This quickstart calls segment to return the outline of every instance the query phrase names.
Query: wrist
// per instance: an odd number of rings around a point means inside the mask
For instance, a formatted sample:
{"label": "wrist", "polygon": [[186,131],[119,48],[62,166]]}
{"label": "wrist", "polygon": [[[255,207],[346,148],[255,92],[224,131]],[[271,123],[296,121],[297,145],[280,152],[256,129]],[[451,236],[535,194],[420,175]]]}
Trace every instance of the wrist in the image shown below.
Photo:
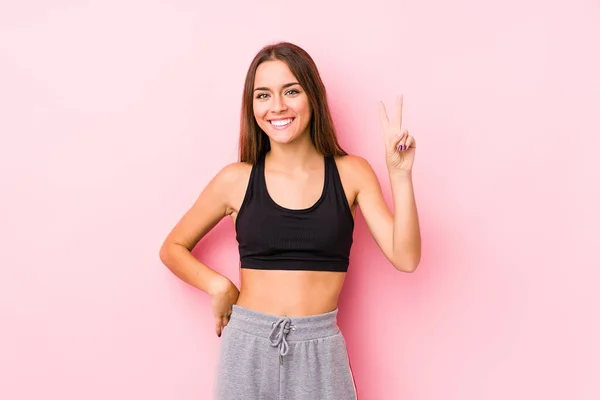
{"label": "wrist", "polygon": [[388,168],[388,171],[390,178],[395,179],[412,179],[412,170],[404,170],[400,169]]}

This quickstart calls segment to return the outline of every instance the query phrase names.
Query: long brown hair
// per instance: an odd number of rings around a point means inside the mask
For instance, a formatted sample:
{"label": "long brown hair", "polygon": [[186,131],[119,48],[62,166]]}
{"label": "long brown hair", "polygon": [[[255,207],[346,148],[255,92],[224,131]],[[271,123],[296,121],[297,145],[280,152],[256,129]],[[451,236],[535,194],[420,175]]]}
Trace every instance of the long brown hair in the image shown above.
{"label": "long brown hair", "polygon": [[341,147],[338,142],[334,125],[328,104],[326,90],[315,63],[308,53],[298,46],[288,42],[281,42],[263,47],[256,55],[252,61],[247,72],[243,92],[240,127],[239,152],[240,161],[255,164],[259,158],[267,153],[270,149],[269,139],[256,122],[253,110],[253,89],[257,68],[263,62],[273,60],[280,60],[286,63],[307,95],[312,113],[310,124],[310,137],[317,150],[325,156],[341,156],[347,154]]}

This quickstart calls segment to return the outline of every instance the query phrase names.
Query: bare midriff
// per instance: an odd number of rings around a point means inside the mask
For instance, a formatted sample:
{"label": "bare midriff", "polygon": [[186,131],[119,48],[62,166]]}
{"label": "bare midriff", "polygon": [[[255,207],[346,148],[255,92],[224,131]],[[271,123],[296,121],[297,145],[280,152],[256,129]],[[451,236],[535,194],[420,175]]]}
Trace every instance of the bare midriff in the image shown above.
{"label": "bare midriff", "polygon": [[260,312],[280,316],[305,316],[325,313],[336,309],[340,293],[347,273],[341,272],[312,271],[266,270],[258,270],[241,268],[241,285],[237,305]]}

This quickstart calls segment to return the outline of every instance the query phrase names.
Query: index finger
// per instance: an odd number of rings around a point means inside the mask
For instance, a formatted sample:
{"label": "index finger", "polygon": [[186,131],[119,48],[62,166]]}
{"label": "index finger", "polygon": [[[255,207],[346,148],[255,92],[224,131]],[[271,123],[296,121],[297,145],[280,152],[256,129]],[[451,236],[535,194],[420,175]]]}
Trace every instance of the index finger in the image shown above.
{"label": "index finger", "polygon": [[389,121],[385,107],[385,106],[381,100],[378,104],[378,108],[380,120],[382,127],[386,127],[389,123]]}

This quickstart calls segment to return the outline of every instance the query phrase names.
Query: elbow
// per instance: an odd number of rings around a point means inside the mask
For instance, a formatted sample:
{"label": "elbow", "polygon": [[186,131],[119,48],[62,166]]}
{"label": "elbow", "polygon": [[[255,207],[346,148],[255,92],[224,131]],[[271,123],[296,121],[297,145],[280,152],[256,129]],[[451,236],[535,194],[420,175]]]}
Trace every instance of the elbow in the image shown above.
{"label": "elbow", "polygon": [[188,251],[192,251],[184,246],[174,241],[166,240],[162,245],[159,250],[159,258],[164,265],[171,269],[174,262],[176,262],[177,258],[180,257],[180,249],[184,249]]}
{"label": "elbow", "polygon": [[414,263],[415,264],[394,264],[394,266],[399,272],[410,273],[414,272],[417,268],[418,264]]}
{"label": "elbow", "polygon": [[171,259],[172,257],[172,252],[174,244],[168,241],[165,241],[160,248],[159,253],[159,258],[164,265],[168,267]]}
{"label": "elbow", "polygon": [[412,257],[405,257],[399,258],[393,261],[392,264],[399,272],[411,273],[416,270],[420,263],[420,256],[416,256]]}
{"label": "elbow", "polygon": [[162,243],[164,244],[160,247],[159,254],[159,258],[163,264],[167,264],[169,250],[168,252],[168,246],[166,243]]}

